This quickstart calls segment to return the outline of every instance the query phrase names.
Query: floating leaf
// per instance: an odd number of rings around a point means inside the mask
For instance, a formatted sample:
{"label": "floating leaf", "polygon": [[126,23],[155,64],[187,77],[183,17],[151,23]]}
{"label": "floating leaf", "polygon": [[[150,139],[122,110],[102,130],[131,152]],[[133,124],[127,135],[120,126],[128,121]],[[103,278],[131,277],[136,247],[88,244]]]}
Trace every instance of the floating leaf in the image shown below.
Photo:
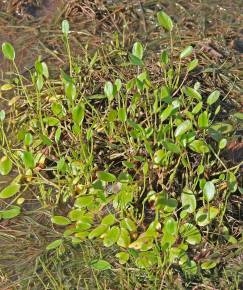
{"label": "floating leaf", "polygon": [[214,182],[209,181],[205,183],[203,190],[203,194],[206,201],[209,202],[214,198],[215,192],[215,187],[213,183]]}
{"label": "floating leaf", "polygon": [[98,173],[97,171],[97,176],[99,180],[107,182],[115,182],[116,180],[116,176],[108,172],[103,171],[99,171]]}
{"label": "floating leaf", "polygon": [[192,129],[192,124],[190,120],[185,120],[187,121],[182,122],[177,128],[175,131],[175,137],[177,137],[185,133],[191,129]]}
{"label": "floating leaf", "polygon": [[15,51],[13,45],[8,42],[4,42],[2,45],[2,51],[5,58],[9,60],[14,61],[15,57]]}
{"label": "floating leaf", "polygon": [[180,56],[181,60],[183,58],[185,58],[192,54],[193,48],[192,46],[190,46],[186,47],[181,53]]}
{"label": "floating leaf", "polygon": [[219,99],[220,93],[217,89],[216,91],[212,92],[207,99],[207,104],[211,106],[213,104]]}
{"label": "floating leaf", "polygon": [[53,216],[51,219],[52,223],[63,226],[68,225],[72,222],[67,218],[63,216]]}
{"label": "floating leaf", "polygon": [[112,268],[111,264],[108,262],[104,260],[95,260],[91,262],[91,267],[94,269],[104,271],[102,270],[107,270]]}
{"label": "floating leaf", "polygon": [[7,156],[3,156],[0,160],[0,174],[3,175],[7,175],[11,172],[12,168],[12,162]]}
{"label": "floating leaf", "polygon": [[54,241],[47,245],[46,249],[47,251],[56,249],[57,248],[61,245],[63,241],[61,240],[63,239],[58,239]]}
{"label": "floating leaf", "polygon": [[172,31],[173,27],[173,22],[171,18],[166,13],[162,11],[158,12],[157,15],[158,23],[164,28],[169,31]]}
{"label": "floating leaf", "polygon": [[21,186],[19,184],[15,183],[11,183],[11,184],[4,188],[0,193],[0,198],[4,199],[9,198],[15,195],[15,194],[19,192]]}
{"label": "floating leaf", "polygon": [[141,43],[139,42],[135,42],[133,46],[132,54],[141,60],[142,60],[143,56],[143,47]]}

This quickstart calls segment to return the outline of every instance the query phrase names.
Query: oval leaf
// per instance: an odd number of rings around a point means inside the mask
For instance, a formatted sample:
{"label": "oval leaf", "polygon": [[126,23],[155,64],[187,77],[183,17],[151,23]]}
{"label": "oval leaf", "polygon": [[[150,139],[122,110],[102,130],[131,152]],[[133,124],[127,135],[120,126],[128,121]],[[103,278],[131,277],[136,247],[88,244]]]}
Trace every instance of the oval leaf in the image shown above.
{"label": "oval leaf", "polygon": [[11,183],[11,184],[4,188],[0,193],[0,198],[4,199],[9,198],[15,195],[15,194],[19,192],[21,186],[19,184],[15,183]]}
{"label": "oval leaf", "polygon": [[158,22],[160,25],[161,26],[165,29],[169,31],[172,31],[173,27],[173,22],[171,18],[166,13],[162,11],[161,11],[157,13],[157,18]]}
{"label": "oval leaf", "polygon": [[12,168],[12,162],[7,156],[3,156],[0,161],[0,174],[3,175],[7,175],[11,172]]}
{"label": "oval leaf", "polygon": [[15,57],[15,51],[12,45],[13,44],[11,44],[8,42],[4,42],[2,45],[2,51],[5,58],[9,60],[14,61]]}

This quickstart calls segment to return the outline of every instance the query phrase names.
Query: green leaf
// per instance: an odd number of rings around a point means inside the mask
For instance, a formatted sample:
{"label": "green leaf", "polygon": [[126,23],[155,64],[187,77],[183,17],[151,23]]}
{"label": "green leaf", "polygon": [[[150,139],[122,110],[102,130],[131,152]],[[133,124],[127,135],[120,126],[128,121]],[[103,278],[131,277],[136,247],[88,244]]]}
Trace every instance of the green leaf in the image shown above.
{"label": "green leaf", "polygon": [[45,117],[44,119],[43,117],[43,122],[48,126],[59,126],[60,124],[60,123],[59,119],[58,119],[54,117]]}
{"label": "green leaf", "polygon": [[174,153],[178,154],[181,153],[181,150],[179,146],[175,144],[168,141],[163,141],[162,143],[163,145],[166,149],[167,150]]}
{"label": "green leaf", "polygon": [[135,65],[142,66],[144,65],[143,61],[139,58],[132,54],[129,54],[129,59],[131,63],[131,64]]}
{"label": "green leaf", "polygon": [[196,221],[199,226],[204,226],[208,225],[211,221],[212,220],[218,215],[219,211],[220,210],[214,207],[209,207],[209,211],[207,206],[199,209],[196,215]]}
{"label": "green leaf", "polygon": [[180,56],[181,60],[183,58],[185,58],[192,54],[193,50],[193,47],[191,46],[186,47],[181,53]]}
{"label": "green leaf", "polygon": [[185,94],[189,97],[196,99],[199,101],[203,100],[202,99],[202,97],[198,91],[193,88],[189,87],[185,87],[183,90]]}
{"label": "green leaf", "polygon": [[177,137],[185,133],[191,129],[192,129],[192,124],[190,120],[186,120],[180,124],[175,131],[175,137]]}
{"label": "green leaf", "polygon": [[116,180],[116,176],[108,172],[103,171],[99,171],[98,173],[97,171],[97,176],[99,180],[107,182],[115,182]]}
{"label": "green leaf", "polygon": [[102,219],[101,224],[103,225],[110,226],[114,224],[116,220],[115,221],[115,216],[113,214],[109,214],[107,215]]}
{"label": "green leaf", "polygon": [[89,236],[87,237],[90,239],[96,238],[100,236],[107,231],[108,227],[109,226],[105,225],[102,224],[100,225],[90,232]]}
{"label": "green leaf", "polygon": [[231,192],[235,192],[237,189],[238,188],[237,179],[234,173],[233,172],[229,172],[227,175],[227,185],[230,193]]}
{"label": "green leaf", "polygon": [[59,247],[62,243],[63,242],[62,239],[58,239],[50,243],[46,246],[46,250],[49,251],[49,250],[53,250]]}
{"label": "green leaf", "polygon": [[127,118],[126,108],[119,108],[118,111],[118,117],[119,121],[124,122],[128,119]]}
{"label": "green leaf", "polygon": [[214,198],[215,192],[215,187],[213,183],[214,182],[209,181],[205,183],[203,190],[203,194],[206,201],[209,202]]}
{"label": "green leaf", "polygon": [[78,105],[75,107],[74,108],[72,112],[72,118],[75,124],[79,126],[80,126],[83,121],[85,112],[84,107],[80,105]]}
{"label": "green leaf", "polygon": [[159,150],[157,150],[154,155],[154,162],[157,164],[159,164],[166,155],[165,151],[161,149]]}
{"label": "green leaf", "polygon": [[117,242],[120,235],[120,228],[117,226],[112,227],[111,229],[107,231],[104,237],[103,243],[105,247],[109,247],[111,246]]}
{"label": "green leaf", "polygon": [[88,207],[94,202],[94,197],[91,195],[83,195],[85,196],[81,196],[76,199],[74,205],[79,208]]}
{"label": "green leaf", "polygon": [[139,42],[135,42],[133,46],[132,53],[133,55],[141,60],[142,60],[143,56],[143,47],[141,43]]}
{"label": "green leaf", "polygon": [[3,156],[0,160],[0,174],[3,175],[7,175],[11,172],[12,168],[12,162],[7,156]]}
{"label": "green leaf", "polygon": [[201,268],[204,270],[207,270],[215,268],[217,264],[217,262],[212,260],[208,260],[206,261],[201,264]]}
{"label": "green leaf", "polygon": [[196,198],[194,194],[191,190],[187,189],[184,189],[181,196],[181,200],[183,208],[183,210],[184,210],[189,213],[193,213],[196,209]]}
{"label": "green leaf", "polygon": [[201,235],[199,231],[195,225],[188,223],[184,223],[186,224],[182,224],[180,228],[180,232],[182,236],[187,242],[188,243],[192,245],[196,245],[196,244],[200,243],[201,239]]}
{"label": "green leaf", "polygon": [[68,35],[69,31],[69,24],[68,20],[63,20],[62,23],[62,32],[66,37]]}
{"label": "green leaf", "polygon": [[164,225],[163,230],[165,232],[171,235],[175,235],[177,231],[177,221],[173,220],[175,219],[171,217],[167,219]]}
{"label": "green leaf", "polygon": [[104,88],[104,92],[109,101],[112,101],[114,97],[113,90],[113,84],[109,81],[108,80],[105,84]]}
{"label": "green leaf", "polygon": [[15,194],[19,192],[21,186],[19,184],[15,183],[11,183],[11,184],[4,188],[0,193],[0,198],[4,199],[9,198],[15,195]]}
{"label": "green leaf", "polygon": [[127,248],[131,242],[130,234],[129,233],[127,229],[123,228],[121,228],[120,231],[120,235],[117,241],[117,245],[121,247]]}
{"label": "green leaf", "polygon": [[167,50],[163,50],[162,54],[161,52],[160,60],[162,64],[167,65],[169,62],[169,58],[168,51]]}
{"label": "green leaf", "polygon": [[201,113],[198,118],[198,124],[200,128],[207,128],[209,125],[208,113],[209,112],[205,111]]}
{"label": "green leaf", "polygon": [[0,121],[3,122],[5,118],[6,114],[4,110],[1,110],[0,113]]}
{"label": "green leaf", "polygon": [[133,232],[137,230],[136,224],[129,218],[125,218],[121,221],[121,225],[124,229],[125,228],[131,232]]}
{"label": "green leaf", "polygon": [[2,45],[2,51],[5,58],[9,60],[14,61],[15,57],[15,52],[14,48],[11,43],[7,42],[4,42]]}
{"label": "green leaf", "polygon": [[163,111],[160,115],[160,119],[162,123],[163,122],[169,117],[170,117],[171,113],[173,112],[174,108],[172,105],[167,105],[169,106],[165,109]]}
{"label": "green leaf", "polygon": [[162,27],[167,30],[171,32],[173,28],[173,22],[171,18],[166,13],[162,11],[161,11],[157,13],[157,18],[158,22],[160,25]]}
{"label": "green leaf", "polygon": [[216,91],[212,92],[207,99],[207,104],[210,105],[214,104],[219,99],[220,93],[217,89]]}
{"label": "green leaf", "polygon": [[238,112],[232,115],[234,116],[234,117],[240,120],[243,120],[243,113],[242,112]]}
{"label": "green leaf", "polygon": [[23,162],[25,167],[28,169],[32,169],[36,167],[36,163],[33,156],[32,152],[26,151],[24,153],[23,151],[22,158]]}
{"label": "green leaf", "polygon": [[33,140],[32,134],[31,133],[27,133],[26,135],[25,133],[24,142],[25,147],[26,146],[30,146],[32,144]]}
{"label": "green leaf", "polygon": [[65,85],[65,94],[67,97],[69,101],[74,101],[76,99],[77,93],[75,84],[72,82],[67,82]]}
{"label": "green leaf", "polygon": [[187,66],[187,68],[188,72],[189,72],[195,69],[198,65],[198,60],[196,59],[192,60]]}
{"label": "green leaf", "polygon": [[53,216],[51,219],[52,223],[63,226],[68,225],[72,222],[67,218],[63,216]]}
{"label": "green leaf", "polygon": [[3,210],[5,211],[0,212],[0,216],[4,219],[10,219],[14,218],[19,215],[21,211],[20,207],[16,206],[11,206],[13,207],[7,210]]}
{"label": "green leaf", "polygon": [[223,138],[222,138],[219,143],[219,149],[221,150],[225,148],[227,144],[227,139]]}
{"label": "green leaf", "polygon": [[129,261],[129,254],[125,252],[120,252],[118,253],[115,255],[117,259],[118,258],[120,264],[124,264],[127,263],[128,259]]}
{"label": "green leaf", "polygon": [[197,153],[198,153],[202,154],[207,153],[209,152],[209,148],[207,144],[202,140],[195,140],[189,144],[189,148],[193,151]]}
{"label": "green leaf", "polygon": [[107,270],[112,268],[111,264],[108,262],[104,260],[95,260],[91,262],[91,267],[94,269],[104,271],[102,270]]}

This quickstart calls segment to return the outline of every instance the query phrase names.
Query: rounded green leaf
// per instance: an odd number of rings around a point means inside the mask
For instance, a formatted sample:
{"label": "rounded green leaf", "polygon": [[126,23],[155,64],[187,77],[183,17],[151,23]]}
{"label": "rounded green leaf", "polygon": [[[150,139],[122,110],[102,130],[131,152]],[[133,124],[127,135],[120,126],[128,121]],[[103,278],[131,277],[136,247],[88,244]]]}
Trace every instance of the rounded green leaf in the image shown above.
{"label": "rounded green leaf", "polygon": [[143,56],[143,47],[141,43],[139,42],[135,42],[137,43],[134,43],[132,51],[132,54],[141,60],[142,60]]}
{"label": "rounded green leaf", "polygon": [[209,202],[214,198],[215,192],[215,187],[213,183],[214,182],[209,181],[205,183],[203,190],[203,194],[206,201]]}
{"label": "rounded green leaf", "polygon": [[209,126],[209,122],[208,113],[209,112],[205,111],[201,113],[198,118],[198,124],[200,128],[207,128]]}
{"label": "rounded green leaf", "polygon": [[187,121],[182,122],[177,128],[175,131],[175,137],[177,137],[187,132],[188,131],[192,128],[192,124],[190,120],[185,120]]}
{"label": "rounded green leaf", "polygon": [[69,28],[70,29],[68,20],[63,20],[62,23],[62,31],[65,36],[67,36],[69,32]]}
{"label": "rounded green leaf", "polygon": [[187,47],[181,52],[180,57],[181,59],[187,57],[192,54],[193,48],[192,46],[189,46]]}
{"label": "rounded green leaf", "polygon": [[166,155],[165,151],[161,149],[159,150],[157,150],[154,155],[154,162],[157,164],[159,164]]}
{"label": "rounded green leaf", "polygon": [[196,245],[196,244],[200,243],[201,239],[201,235],[199,231],[195,225],[188,223],[184,223],[186,224],[181,225],[180,230],[180,232],[182,236],[186,241],[188,243],[192,245]]}
{"label": "rounded green leaf", "polygon": [[103,271],[101,270],[107,270],[112,268],[111,264],[108,262],[104,260],[95,260],[91,262],[91,267],[94,269]]}
{"label": "rounded green leaf", "polygon": [[106,225],[109,226],[114,224],[115,222],[115,216],[113,214],[109,214],[107,215],[102,219],[101,223],[102,225]]}
{"label": "rounded green leaf", "polygon": [[129,259],[129,253],[125,252],[120,252],[115,255],[118,259],[120,264],[125,264]]}
{"label": "rounded green leaf", "polygon": [[112,227],[111,229],[107,231],[104,237],[103,243],[105,247],[109,247],[111,246],[117,242],[120,235],[120,228],[117,226]]}
{"label": "rounded green leaf", "polygon": [[189,147],[192,151],[202,154],[207,153],[209,152],[209,148],[207,144],[202,140],[194,140],[194,141],[190,143]]}
{"label": "rounded green leaf", "polygon": [[172,31],[173,27],[173,22],[170,16],[168,16],[165,12],[161,11],[157,13],[157,18],[158,22],[160,25],[161,26],[165,29],[169,31]]}
{"label": "rounded green leaf", "polygon": [[56,249],[57,248],[62,244],[62,239],[58,239],[54,241],[47,245],[46,248],[47,251]]}
{"label": "rounded green leaf", "polygon": [[107,225],[102,224],[98,226],[98,227],[91,231],[88,237],[90,239],[96,238],[100,236],[107,231],[108,227]]}
{"label": "rounded green leaf", "polygon": [[97,176],[99,180],[107,182],[115,182],[116,180],[116,176],[108,172],[102,171],[98,172],[97,171]]}
{"label": "rounded green leaf", "polygon": [[28,134],[25,134],[24,142],[25,146],[30,146],[32,144],[33,140],[32,134],[30,133],[26,133]]}
{"label": "rounded green leaf", "polygon": [[208,211],[208,207],[207,206],[199,209],[196,215],[196,221],[199,226],[204,226],[208,225],[211,221],[212,220],[218,215],[219,211],[219,209],[214,207],[210,207]]}
{"label": "rounded green leaf", "polygon": [[195,69],[198,65],[198,60],[196,59],[192,60],[187,66],[187,68],[188,72],[189,72]]}
{"label": "rounded green leaf", "polygon": [[20,207],[16,206],[13,206],[13,207],[7,210],[1,212],[1,217],[4,219],[10,219],[14,218],[19,215],[21,211]]}
{"label": "rounded green leaf", "polygon": [[80,125],[83,121],[85,112],[84,107],[80,105],[78,105],[75,107],[74,108],[72,112],[72,118],[75,124],[79,125],[80,127]]}
{"label": "rounded green leaf", "polygon": [[89,207],[93,202],[94,201],[94,197],[91,195],[83,195],[85,196],[81,196],[77,198],[74,205],[79,208],[85,207]]}
{"label": "rounded green leaf", "polygon": [[225,148],[227,144],[227,139],[223,138],[222,138],[219,143],[219,149],[221,149],[221,150]]}
{"label": "rounded green leaf", "polygon": [[11,184],[4,188],[0,193],[0,198],[4,199],[9,198],[15,195],[15,194],[19,192],[21,186],[19,184],[15,183],[11,183]]}
{"label": "rounded green leaf", "polygon": [[194,194],[191,190],[187,189],[184,189],[182,193],[181,198],[183,209],[184,210],[187,212],[192,213],[195,211],[196,207],[196,198]]}
{"label": "rounded green leaf", "polygon": [[212,92],[207,99],[207,104],[210,105],[214,104],[219,99],[220,93],[217,89],[216,91]]}
{"label": "rounded green leaf", "polygon": [[208,260],[206,261],[201,264],[201,268],[204,270],[207,270],[212,269],[216,267],[217,263],[216,261]]}
{"label": "rounded green leaf", "polygon": [[120,231],[120,235],[117,241],[117,245],[121,247],[127,248],[131,242],[130,234],[129,233],[127,229],[123,228],[121,228]]}
{"label": "rounded green leaf", "polygon": [[0,160],[0,174],[3,175],[7,175],[11,172],[12,168],[12,162],[7,156],[3,156]]}
{"label": "rounded green leaf", "polygon": [[72,222],[67,218],[63,216],[53,216],[51,219],[52,223],[63,226],[68,225]]}
{"label": "rounded green leaf", "polygon": [[105,84],[104,88],[104,92],[109,101],[112,101],[114,97],[113,90],[113,84],[109,81],[108,80]]}
{"label": "rounded green leaf", "polygon": [[4,42],[2,45],[2,51],[5,58],[9,60],[14,61],[15,57],[15,51],[13,45],[8,42]]}
{"label": "rounded green leaf", "polygon": [[27,169],[31,169],[35,168],[36,165],[32,152],[25,151],[24,153],[23,151],[22,158],[24,165]]}
{"label": "rounded green leaf", "polygon": [[127,115],[126,108],[119,108],[118,111],[118,117],[119,121],[124,122],[127,120]]}
{"label": "rounded green leaf", "polygon": [[177,221],[173,220],[175,219],[171,217],[167,219],[164,225],[163,230],[165,232],[171,235],[175,235],[177,231]]}

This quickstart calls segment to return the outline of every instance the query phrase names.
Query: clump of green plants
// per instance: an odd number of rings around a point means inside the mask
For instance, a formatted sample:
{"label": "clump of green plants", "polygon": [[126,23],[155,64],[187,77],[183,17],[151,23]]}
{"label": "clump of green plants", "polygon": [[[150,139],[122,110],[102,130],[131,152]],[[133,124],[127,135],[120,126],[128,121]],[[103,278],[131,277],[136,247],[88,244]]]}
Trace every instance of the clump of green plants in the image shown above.
{"label": "clump of green plants", "polygon": [[[3,55],[12,62],[16,72],[16,79],[2,86],[1,91],[15,91],[15,96],[9,101],[11,109],[6,119],[5,110],[0,113],[2,159],[0,163],[0,174],[9,175],[13,170],[18,173],[11,183],[0,192],[0,197],[4,205],[0,213],[1,219],[12,219],[21,214],[21,208],[25,201],[24,194],[30,190],[49,212],[54,227],[61,232],[60,238],[47,244],[46,251],[65,251],[65,242],[77,246],[92,240],[93,245],[101,245],[116,251],[115,258],[120,265],[132,264],[145,270],[158,268],[165,274],[172,269],[179,269],[188,277],[196,276],[220,265],[222,257],[215,255],[204,255],[205,245],[210,244],[209,254],[213,252],[213,246],[239,243],[231,232],[224,217],[230,195],[242,191],[236,180],[241,164],[232,164],[224,159],[224,150],[234,129],[231,123],[220,120],[222,94],[214,88],[209,95],[204,93],[199,82],[192,83],[190,77],[199,65],[192,46],[185,47],[178,55],[173,46],[173,20],[164,12],[158,12],[157,17],[161,29],[168,33],[170,39],[168,48],[162,51],[156,64],[160,69],[160,74],[155,79],[146,60],[146,51],[140,42],[134,43],[131,53],[127,53],[119,44],[110,53],[119,68],[127,70],[127,75],[121,74],[111,67],[106,68],[107,81],[98,84],[93,80],[96,69],[101,72],[105,69],[98,52],[80,62],[73,60],[69,40],[69,24],[65,19],[62,24],[62,31],[69,62],[69,70],[61,70],[60,80],[51,80],[47,64],[39,57],[35,63],[35,71],[30,73],[30,81],[21,76],[15,63],[15,52],[11,44],[5,42],[2,47]],[[113,269],[112,262],[99,257],[88,264],[95,270]],[[234,120],[242,120],[242,114],[238,112]]]}

